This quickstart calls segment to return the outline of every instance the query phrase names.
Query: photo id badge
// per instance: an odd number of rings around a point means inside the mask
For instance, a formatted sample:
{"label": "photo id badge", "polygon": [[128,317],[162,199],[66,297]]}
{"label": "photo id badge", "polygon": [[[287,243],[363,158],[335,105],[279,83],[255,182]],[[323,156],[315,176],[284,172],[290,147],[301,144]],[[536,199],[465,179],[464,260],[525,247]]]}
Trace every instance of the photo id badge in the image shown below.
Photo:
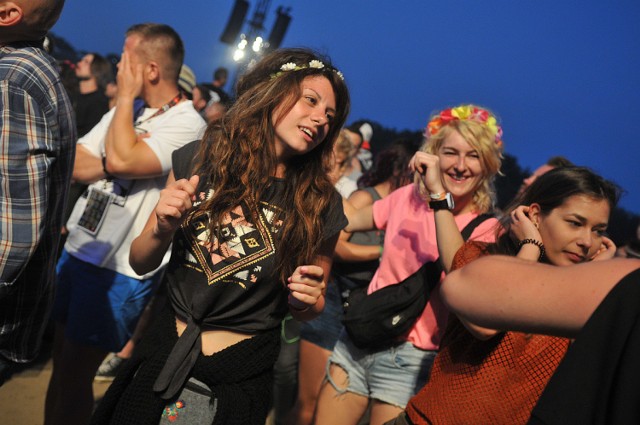
{"label": "photo id badge", "polygon": [[114,195],[96,188],[95,187],[91,187],[88,192],[86,205],[77,225],[92,236],[97,234],[104,220],[105,214],[107,209],[112,202]]}

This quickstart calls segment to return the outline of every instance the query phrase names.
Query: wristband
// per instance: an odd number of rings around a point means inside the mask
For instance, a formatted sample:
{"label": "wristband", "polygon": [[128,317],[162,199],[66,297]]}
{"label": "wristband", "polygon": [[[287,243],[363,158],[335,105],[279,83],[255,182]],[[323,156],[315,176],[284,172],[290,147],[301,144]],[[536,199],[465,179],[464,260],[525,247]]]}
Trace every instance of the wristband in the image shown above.
{"label": "wristband", "polygon": [[539,248],[540,254],[538,260],[538,262],[542,260],[545,254],[545,249],[543,243],[537,240],[528,238],[520,241],[518,245],[518,250],[520,250],[524,244],[531,244],[535,245]]}
{"label": "wristband", "polygon": [[300,313],[308,311],[308,310],[312,307],[308,305],[304,308],[300,309],[296,307],[289,303],[289,308],[294,311]]}

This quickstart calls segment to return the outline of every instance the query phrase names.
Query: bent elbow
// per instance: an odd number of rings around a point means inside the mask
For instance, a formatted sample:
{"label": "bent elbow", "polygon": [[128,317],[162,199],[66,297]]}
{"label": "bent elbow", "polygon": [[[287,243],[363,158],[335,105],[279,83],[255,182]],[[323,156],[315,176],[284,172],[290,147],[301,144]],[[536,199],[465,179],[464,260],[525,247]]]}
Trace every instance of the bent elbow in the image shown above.
{"label": "bent elbow", "polygon": [[150,265],[148,261],[143,261],[136,256],[133,247],[130,252],[129,259],[129,264],[136,274],[142,276],[154,270],[157,266]]}

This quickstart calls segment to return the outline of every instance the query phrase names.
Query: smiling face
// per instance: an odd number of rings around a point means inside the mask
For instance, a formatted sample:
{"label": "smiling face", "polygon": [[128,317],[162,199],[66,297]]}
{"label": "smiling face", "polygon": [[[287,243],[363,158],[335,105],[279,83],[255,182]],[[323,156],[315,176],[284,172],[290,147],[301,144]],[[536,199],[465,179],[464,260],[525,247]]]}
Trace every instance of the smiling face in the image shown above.
{"label": "smiling face", "polygon": [[541,213],[537,204],[532,204],[530,215],[534,223],[538,223],[540,233],[549,262],[555,265],[562,266],[575,264],[591,260],[601,247],[603,235],[607,228],[610,211],[610,207],[607,201],[603,199],[597,199],[584,195],[575,195],[570,197],[562,204],[546,215]]}
{"label": "smiling face", "polygon": [[278,163],[283,164],[293,156],[305,154],[319,145],[326,137],[329,131],[330,124],[336,112],[336,101],[334,91],[328,79],[322,76],[310,76],[301,81],[301,95],[290,111],[283,115],[282,105],[275,109],[272,116],[275,129],[275,151]]}
{"label": "smiling face", "polygon": [[478,188],[485,176],[482,166],[479,153],[462,137],[458,131],[452,130],[445,138],[437,152],[440,162],[440,166],[445,189],[453,195],[456,205],[462,207],[461,212],[465,212],[468,209],[472,208],[472,200],[474,192]]}

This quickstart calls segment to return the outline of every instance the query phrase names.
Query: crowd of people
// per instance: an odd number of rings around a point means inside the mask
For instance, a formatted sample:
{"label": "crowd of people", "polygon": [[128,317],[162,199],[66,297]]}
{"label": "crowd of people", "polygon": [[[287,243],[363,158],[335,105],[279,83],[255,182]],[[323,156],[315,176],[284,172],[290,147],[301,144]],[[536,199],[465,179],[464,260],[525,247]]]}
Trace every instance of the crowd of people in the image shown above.
{"label": "crowd of people", "polygon": [[[635,385],[640,264],[636,240],[619,248],[605,233],[621,189],[591,170],[555,156],[525,179],[515,198],[505,210],[495,208],[494,178],[499,174],[507,142],[498,116],[487,107],[471,104],[444,107],[429,117],[422,145],[403,139],[389,141],[373,155],[373,125],[363,121],[346,125],[350,108],[348,79],[328,57],[306,48],[277,49],[267,54],[238,78],[232,97],[224,91],[229,73],[223,68],[215,69],[212,82],[200,82],[184,62],[185,48],[178,33],[167,24],[141,23],[127,29],[118,66],[92,51],[74,63],[54,61],[44,50],[43,39],[62,11],[64,0],[0,0],[1,176],[0,225],[0,384],[38,355],[48,323],[53,323],[52,373],[45,400],[44,424],[264,424],[271,411],[274,424],[634,424],[640,421]],[[424,304],[403,330],[380,342],[365,343],[357,328],[345,327],[345,312],[377,295],[426,278]],[[93,400],[93,379],[113,380],[103,399]],[[425,278],[419,271],[431,263],[437,272]],[[401,311],[390,326],[405,320]]]}

